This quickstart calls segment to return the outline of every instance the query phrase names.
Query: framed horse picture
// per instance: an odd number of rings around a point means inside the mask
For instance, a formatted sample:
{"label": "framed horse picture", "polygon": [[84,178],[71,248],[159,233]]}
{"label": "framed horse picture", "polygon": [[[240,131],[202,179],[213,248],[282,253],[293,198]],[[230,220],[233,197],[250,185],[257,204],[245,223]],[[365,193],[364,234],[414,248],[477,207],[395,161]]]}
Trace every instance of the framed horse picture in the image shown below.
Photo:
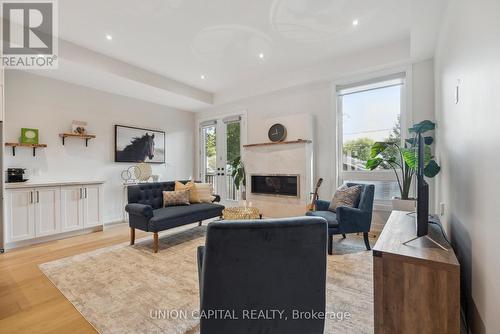
{"label": "framed horse picture", "polygon": [[115,162],[128,162],[165,163],[165,132],[156,130],[146,129],[119,125],[115,125]]}

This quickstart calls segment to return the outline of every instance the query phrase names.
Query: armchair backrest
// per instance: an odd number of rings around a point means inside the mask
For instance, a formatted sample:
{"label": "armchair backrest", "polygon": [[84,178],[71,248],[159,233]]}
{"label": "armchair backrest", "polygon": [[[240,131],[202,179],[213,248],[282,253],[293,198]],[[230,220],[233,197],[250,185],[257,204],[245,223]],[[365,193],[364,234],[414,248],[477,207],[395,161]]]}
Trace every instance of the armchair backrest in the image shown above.
{"label": "armchair backrest", "polygon": [[[169,181],[167,182],[163,182],[143,183],[136,185],[128,187],[128,204],[136,203],[145,205],[149,205],[153,207],[153,209],[158,209],[163,207],[163,191],[173,191],[175,188],[175,181]],[[185,183],[189,181],[179,181]]]}
{"label": "armchair backrest", "polygon": [[346,183],[348,187],[359,185],[362,187],[358,203],[356,207],[361,210],[365,212],[372,213],[373,209],[374,196],[374,192],[375,186],[371,184]]}
{"label": "armchair backrest", "polygon": [[[230,310],[240,320],[226,320],[201,318],[201,334],[229,334],[272,333],[282,334],[324,333],[324,320],[299,319],[292,320],[293,310],[325,312],[326,278],[326,254],[327,222],[323,218],[315,217],[296,217],[298,218],[212,223],[208,225],[201,277],[201,312],[206,314],[211,310]],[[244,318],[245,313],[252,310],[284,310],[288,320],[280,319],[280,314],[275,313],[272,320]]]}

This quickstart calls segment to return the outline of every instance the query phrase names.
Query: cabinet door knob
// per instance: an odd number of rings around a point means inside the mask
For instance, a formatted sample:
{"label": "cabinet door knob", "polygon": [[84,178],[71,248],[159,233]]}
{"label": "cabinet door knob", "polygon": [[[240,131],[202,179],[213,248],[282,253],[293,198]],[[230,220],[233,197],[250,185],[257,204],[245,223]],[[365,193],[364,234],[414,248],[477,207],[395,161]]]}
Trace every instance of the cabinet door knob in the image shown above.
{"label": "cabinet door knob", "polygon": [[85,198],[87,198],[87,188],[83,188],[85,189]]}
{"label": "cabinet door knob", "polygon": [[33,204],[33,191],[30,191],[30,204]]}
{"label": "cabinet door knob", "polygon": [[39,191],[36,191],[37,195],[37,203],[39,203],[40,202]]}

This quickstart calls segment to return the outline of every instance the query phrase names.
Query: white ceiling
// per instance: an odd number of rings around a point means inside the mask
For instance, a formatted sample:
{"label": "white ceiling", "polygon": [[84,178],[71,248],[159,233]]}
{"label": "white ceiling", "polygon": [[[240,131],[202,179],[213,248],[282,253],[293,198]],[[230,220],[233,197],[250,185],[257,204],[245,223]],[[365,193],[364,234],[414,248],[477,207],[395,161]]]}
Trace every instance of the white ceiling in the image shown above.
{"label": "white ceiling", "polygon": [[[62,39],[121,61],[208,92],[219,93],[249,82],[264,82],[271,77],[360,51],[411,38],[417,22],[428,30],[418,35],[427,48],[433,48],[436,31],[428,28],[440,20],[440,15],[434,15],[431,22],[425,25],[430,10],[435,14],[443,10],[446,0],[152,0],[145,1],[130,0],[59,0],[59,34]],[[70,77],[78,82],[78,70],[72,67]],[[89,76],[82,71],[82,80],[88,86]],[[106,33],[113,36],[111,42],[105,38]],[[358,26],[352,24],[354,19],[360,20]],[[199,108],[187,103],[186,108]],[[205,81],[200,78],[201,74],[206,76]],[[417,3],[420,10],[413,10]]]}

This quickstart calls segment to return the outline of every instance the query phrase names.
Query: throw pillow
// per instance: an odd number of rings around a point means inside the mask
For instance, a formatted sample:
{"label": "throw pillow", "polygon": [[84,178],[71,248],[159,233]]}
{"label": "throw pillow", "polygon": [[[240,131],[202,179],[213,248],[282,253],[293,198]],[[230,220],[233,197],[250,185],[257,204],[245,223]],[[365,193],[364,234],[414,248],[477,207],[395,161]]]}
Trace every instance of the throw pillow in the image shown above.
{"label": "throw pillow", "polygon": [[194,188],[195,183],[192,181],[190,181],[185,184],[182,183],[178,181],[175,181],[175,191],[189,190],[189,202],[192,203],[200,203],[200,201],[198,197],[196,192],[193,190]]}
{"label": "throw pillow", "polygon": [[347,185],[343,185],[338,188],[334,195],[329,207],[328,210],[335,212],[338,207],[343,206],[350,207],[354,207],[357,202],[361,192],[362,186],[360,185],[356,185],[351,187],[345,186]]}
{"label": "throw pillow", "polygon": [[197,199],[198,199],[200,203],[212,203],[212,201],[216,198],[211,194],[213,193],[213,189],[212,184],[208,183],[195,183],[192,192],[196,193]]}
{"label": "throw pillow", "polygon": [[186,205],[190,205],[189,198],[189,190],[183,190],[181,191],[163,191],[163,199],[164,207],[175,206]]}

